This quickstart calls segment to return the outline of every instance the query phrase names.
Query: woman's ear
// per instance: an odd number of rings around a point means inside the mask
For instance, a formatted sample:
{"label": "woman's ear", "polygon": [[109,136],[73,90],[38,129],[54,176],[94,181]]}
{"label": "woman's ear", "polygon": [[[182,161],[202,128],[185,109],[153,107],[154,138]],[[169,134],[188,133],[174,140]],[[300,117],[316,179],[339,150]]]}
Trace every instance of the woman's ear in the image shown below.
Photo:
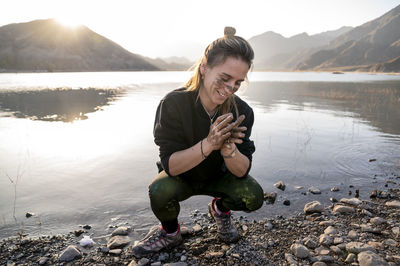
{"label": "woman's ear", "polygon": [[201,64],[200,67],[200,72],[202,76],[204,76],[206,69],[205,65],[203,64]]}

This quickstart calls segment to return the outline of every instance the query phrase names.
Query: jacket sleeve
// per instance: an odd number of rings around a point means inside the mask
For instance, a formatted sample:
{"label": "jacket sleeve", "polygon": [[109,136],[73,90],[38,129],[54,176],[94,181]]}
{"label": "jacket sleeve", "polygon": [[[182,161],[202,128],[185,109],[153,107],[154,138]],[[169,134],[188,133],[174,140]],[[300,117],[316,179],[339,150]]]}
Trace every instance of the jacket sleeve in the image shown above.
{"label": "jacket sleeve", "polygon": [[243,143],[237,145],[238,150],[247,157],[248,157],[250,163],[247,171],[244,176],[248,175],[252,165],[252,155],[255,151],[255,147],[254,143],[250,138],[254,121],[254,114],[252,109],[248,106],[245,113],[244,113],[246,117],[245,119],[240,126],[244,126],[248,129],[245,132],[245,137],[241,140],[243,140]]}
{"label": "jacket sleeve", "polygon": [[168,175],[170,175],[169,170],[169,159],[172,154],[177,151],[183,150],[186,148],[183,141],[183,125],[180,119],[180,113],[178,109],[176,104],[170,99],[164,98],[160,103],[157,109],[156,114],[154,125],[154,129],[153,133],[155,142],[159,147],[159,154],[161,161],[161,165]]}

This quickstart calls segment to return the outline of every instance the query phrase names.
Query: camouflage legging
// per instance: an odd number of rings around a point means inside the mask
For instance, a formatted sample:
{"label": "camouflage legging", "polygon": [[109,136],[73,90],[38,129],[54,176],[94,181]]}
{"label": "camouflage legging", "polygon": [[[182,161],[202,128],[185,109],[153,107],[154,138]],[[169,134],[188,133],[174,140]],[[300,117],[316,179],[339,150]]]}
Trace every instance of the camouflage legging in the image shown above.
{"label": "camouflage legging", "polygon": [[249,175],[243,178],[238,178],[229,172],[222,177],[213,179],[202,183],[191,182],[178,176],[174,177],[170,177],[163,170],[155,177],[149,187],[149,195],[151,203],[151,207],[155,215],[161,222],[172,221],[178,218],[180,207],[179,202],[183,201],[194,195],[206,195],[221,198],[223,206],[231,210],[250,212],[259,209],[263,203],[263,190],[256,180]]}

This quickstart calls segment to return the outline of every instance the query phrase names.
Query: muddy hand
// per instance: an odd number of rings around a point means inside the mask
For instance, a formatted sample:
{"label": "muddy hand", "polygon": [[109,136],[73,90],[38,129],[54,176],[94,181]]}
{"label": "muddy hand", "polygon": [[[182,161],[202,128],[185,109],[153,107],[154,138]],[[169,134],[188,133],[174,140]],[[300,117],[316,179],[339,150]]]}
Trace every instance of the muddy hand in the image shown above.
{"label": "muddy hand", "polygon": [[235,125],[234,126],[231,132],[231,136],[225,141],[223,148],[230,149],[231,149],[231,143],[239,144],[243,143],[242,137],[243,139],[245,136],[245,134],[243,132],[247,130],[247,127],[244,126],[240,127],[239,126],[243,121],[246,118],[244,117],[246,116],[242,115],[233,123]]}
{"label": "muddy hand", "polygon": [[231,123],[233,116],[231,113],[227,113],[218,117],[215,121],[210,127],[210,129],[209,133],[207,137],[207,140],[211,145],[214,151],[220,149],[223,144],[231,135],[231,131],[233,128],[235,123]]}

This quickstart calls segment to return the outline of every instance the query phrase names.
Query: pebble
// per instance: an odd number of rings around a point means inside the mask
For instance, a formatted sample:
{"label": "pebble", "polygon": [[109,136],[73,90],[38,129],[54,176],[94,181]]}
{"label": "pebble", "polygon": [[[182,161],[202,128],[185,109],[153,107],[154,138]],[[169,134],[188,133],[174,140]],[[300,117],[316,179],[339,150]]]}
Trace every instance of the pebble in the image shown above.
{"label": "pebble", "polygon": [[398,244],[395,240],[391,239],[387,239],[383,241],[383,244],[386,245],[394,247],[396,247]]}
{"label": "pebble", "polygon": [[303,239],[303,242],[306,247],[313,249],[317,247],[318,245],[318,243],[309,237],[307,237]]}
{"label": "pebble", "polygon": [[288,253],[285,253],[285,258],[289,265],[291,266],[298,265],[293,255]]}
{"label": "pebble", "polygon": [[287,199],[283,201],[283,205],[288,206],[290,206],[291,203],[289,199],[288,201]]}
{"label": "pebble", "polygon": [[355,209],[353,207],[341,205],[335,205],[333,209],[333,212],[336,213],[354,213],[355,211]]}
{"label": "pebble", "polygon": [[89,225],[85,225],[84,224],[83,229],[88,230],[92,229],[91,228],[91,226]]}
{"label": "pebble", "polygon": [[340,244],[344,242],[344,239],[341,237],[334,237],[333,244],[336,245]]}
{"label": "pebble", "polygon": [[327,264],[321,261],[316,261],[318,262],[315,262],[311,265],[314,266],[327,266]]}
{"label": "pebble", "polygon": [[118,255],[122,253],[122,249],[112,249],[107,253],[114,255]]}
{"label": "pebble", "polygon": [[205,256],[210,258],[217,257],[215,258],[223,257],[224,255],[224,253],[219,251],[215,252],[210,252]]}
{"label": "pebble", "polygon": [[393,207],[400,208],[400,201],[394,200],[395,201],[386,202],[386,206],[391,207]]}
{"label": "pebble", "polygon": [[347,264],[354,262],[356,258],[356,255],[353,253],[349,253],[346,258],[345,261],[345,263],[349,263]]}
{"label": "pebble", "polygon": [[321,203],[318,201],[313,201],[306,204],[305,205],[303,211],[304,209],[304,213],[308,214],[317,213],[321,213],[323,211],[323,207]]}
{"label": "pebble", "polygon": [[321,194],[321,191],[317,188],[312,186],[312,187],[309,188],[308,191],[313,194]]}
{"label": "pebble", "polygon": [[339,187],[336,186],[332,188],[331,189],[332,192],[336,192],[340,191]]}
{"label": "pebble", "polygon": [[331,246],[330,249],[331,249],[333,253],[337,254],[341,254],[342,252],[342,251],[339,247],[335,246]]}
{"label": "pebble", "polygon": [[47,257],[42,257],[40,258],[38,263],[40,264],[38,265],[43,265],[47,263],[48,259]]}
{"label": "pebble", "polygon": [[339,200],[341,201],[339,202],[354,206],[358,206],[362,204],[362,201],[357,198],[343,198]]}
{"label": "pebble", "polygon": [[269,193],[265,193],[264,195],[264,199],[266,202],[266,204],[274,204],[276,200],[277,196],[277,193],[275,192],[271,192]]}
{"label": "pebble", "polygon": [[382,258],[382,257],[371,251],[363,251],[365,252],[360,252],[357,257],[360,266],[377,266],[375,265],[384,266],[389,264]]}
{"label": "pebble", "polygon": [[329,263],[335,262],[333,261],[335,260],[332,256],[326,255],[322,256],[317,256],[318,261]]}
{"label": "pebble", "polygon": [[375,217],[370,219],[370,223],[374,224],[375,225],[380,225],[386,223],[386,220],[380,217]]}
{"label": "pebble", "polygon": [[279,189],[283,191],[285,190],[286,186],[283,181],[280,181],[276,183],[275,182],[274,186]]}
{"label": "pebble", "polygon": [[319,244],[327,246],[331,245],[333,242],[333,238],[330,236],[326,234],[321,234],[319,240]]}
{"label": "pebble", "polygon": [[358,233],[356,231],[352,230],[350,231],[349,232],[347,236],[349,238],[353,240],[357,239],[358,237]]}
{"label": "pebble", "polygon": [[129,244],[130,242],[130,241],[129,237],[125,236],[121,236],[117,235],[118,236],[114,236],[108,241],[107,246],[110,250],[112,249],[121,248]]}
{"label": "pebble", "polygon": [[375,249],[371,246],[367,244],[360,242],[350,242],[346,244],[346,250],[351,253],[355,253],[357,254],[364,251],[375,251]]}
{"label": "pebble", "polygon": [[290,248],[292,252],[292,254],[296,256],[298,258],[305,258],[309,256],[310,252],[307,247],[303,246],[305,245],[294,243],[296,244],[292,244]]}
{"label": "pebble", "polygon": [[146,258],[141,258],[137,263],[138,266],[143,266],[149,264],[150,260]]}
{"label": "pebble", "polygon": [[81,258],[82,256],[81,252],[74,246],[72,245],[70,245],[62,252],[59,258],[59,261],[62,262],[69,262],[75,259]]}
{"label": "pebble", "polygon": [[123,227],[119,227],[114,230],[111,235],[114,236],[118,235],[123,236],[124,236],[128,235],[131,229],[129,227],[121,226]]}
{"label": "pebble", "polygon": [[325,234],[330,235],[334,235],[338,232],[337,231],[333,226],[328,226],[324,231]]}
{"label": "pebble", "polygon": [[197,224],[194,226],[192,227],[194,228],[192,228],[195,234],[197,234],[201,232],[202,232],[202,228],[201,225]]}

